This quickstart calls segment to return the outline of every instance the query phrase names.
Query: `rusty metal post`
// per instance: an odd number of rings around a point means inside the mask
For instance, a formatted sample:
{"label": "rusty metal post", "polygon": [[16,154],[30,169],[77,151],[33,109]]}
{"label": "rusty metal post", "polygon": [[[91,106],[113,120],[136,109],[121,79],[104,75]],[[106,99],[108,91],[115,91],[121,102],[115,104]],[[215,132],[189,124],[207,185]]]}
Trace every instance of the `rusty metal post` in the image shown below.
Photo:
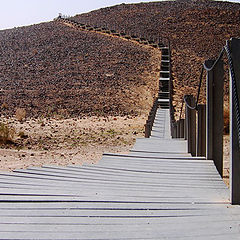
{"label": "rusty metal post", "polygon": [[180,121],[178,121],[180,120],[176,121],[176,129],[177,133],[176,134],[176,138],[180,138]]}
{"label": "rusty metal post", "polygon": [[[223,65],[223,61],[219,61],[216,65],[213,70],[207,73],[207,92],[206,121],[206,158],[213,160],[218,171],[221,176],[223,175],[223,92],[224,82],[223,78],[224,74]],[[206,67],[211,67],[215,61],[213,60],[209,60],[205,62]]]}
{"label": "rusty metal post", "polygon": [[233,68],[235,75],[235,81],[234,83],[232,77],[230,77],[230,179],[230,193],[231,203],[240,205],[240,153],[239,138],[238,131],[239,131],[237,122],[238,120],[238,110],[236,106],[237,102],[240,103],[240,63],[239,65],[240,59],[240,39],[233,38],[230,42],[230,48],[233,64]]}
{"label": "rusty metal post", "polygon": [[198,105],[197,122],[197,156],[206,156],[206,105],[200,104]]}
{"label": "rusty metal post", "polygon": [[184,131],[185,119],[181,119],[179,120],[180,122],[180,127],[179,138],[184,138]]}
{"label": "rusty metal post", "polygon": [[[186,128],[187,126],[186,132],[188,144],[188,152],[191,153],[192,156],[196,156],[196,110],[193,110],[186,106]],[[192,95],[188,95],[188,102],[190,106],[194,106],[195,102],[195,100],[193,96]]]}
{"label": "rusty metal post", "polygon": [[177,126],[175,121],[173,124],[172,122],[172,128],[173,126],[172,130],[173,128],[172,138],[177,138]]}

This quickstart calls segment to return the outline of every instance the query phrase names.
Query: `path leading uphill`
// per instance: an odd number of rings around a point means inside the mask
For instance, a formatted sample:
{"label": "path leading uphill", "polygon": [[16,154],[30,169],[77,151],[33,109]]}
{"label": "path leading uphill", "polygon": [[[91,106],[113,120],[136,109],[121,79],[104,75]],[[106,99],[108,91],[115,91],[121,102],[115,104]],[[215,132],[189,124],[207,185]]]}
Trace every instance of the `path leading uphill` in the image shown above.
{"label": "path leading uphill", "polygon": [[26,170],[17,170],[12,173],[0,173],[0,239],[153,239],[240,239],[240,207],[229,205],[228,190],[218,173],[212,161],[201,158],[191,157],[186,151],[186,140],[172,140],[169,133],[169,109],[158,109],[151,138],[145,139],[138,139],[132,151],[127,155],[105,154],[100,162],[95,165],[73,166],[62,167],[54,166],[44,166],[40,168],[30,168]]}
{"label": "path leading uphill", "polygon": [[159,84],[160,88],[157,111],[150,138],[138,139],[130,153],[125,155],[106,153],[97,165],[69,166],[65,167],[53,166],[34,167],[23,170],[16,170],[12,173],[0,173],[0,239],[40,239],[70,240],[77,239],[91,240],[110,239],[177,239],[212,240],[240,239],[240,207],[230,205],[229,197],[229,191],[218,173],[212,160],[207,160],[202,157],[192,157],[187,151],[187,141],[180,139],[172,139],[170,135],[169,88],[170,70],[168,49],[162,47],[162,58]]}

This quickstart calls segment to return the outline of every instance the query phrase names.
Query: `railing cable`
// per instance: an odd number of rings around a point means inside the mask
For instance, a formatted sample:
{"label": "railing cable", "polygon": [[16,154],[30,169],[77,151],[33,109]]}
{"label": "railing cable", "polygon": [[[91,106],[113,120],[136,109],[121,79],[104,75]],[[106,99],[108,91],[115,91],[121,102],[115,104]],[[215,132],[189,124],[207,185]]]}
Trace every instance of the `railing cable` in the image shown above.
{"label": "railing cable", "polygon": [[[187,107],[191,109],[192,110],[198,110],[197,107],[198,109],[198,104],[200,96],[201,87],[202,85],[202,81],[203,77],[204,69],[208,72],[213,70],[214,68],[221,59],[222,58],[224,53],[225,47],[223,47],[217,59],[210,68],[206,66],[205,62],[201,70],[199,81],[197,96],[196,101],[194,105],[194,106],[189,105],[188,100],[188,95],[184,96],[184,101]],[[181,115],[180,116],[181,118]],[[240,118],[239,119],[240,121]],[[240,122],[239,123],[240,125]]]}
{"label": "railing cable", "polygon": [[197,96],[196,101],[194,105],[195,106],[190,106],[188,102],[188,95],[184,96],[184,98],[183,98],[186,105],[186,106],[192,110],[197,110],[198,102],[199,102],[200,94],[202,83],[203,75],[204,71],[204,67],[202,67],[199,79],[199,82]]}
{"label": "railing cable", "polygon": [[198,103],[199,101],[201,88],[204,70],[208,72],[212,71],[220,60],[221,60],[224,54],[225,51],[228,59],[230,73],[232,81],[233,97],[233,102],[236,112],[236,120],[238,135],[238,143],[240,148],[240,111],[239,100],[235,75],[232,57],[231,58],[231,53],[229,43],[229,41],[227,41],[226,45],[223,47],[217,59],[213,64],[211,67],[206,66],[204,62],[201,72],[200,76],[199,81],[197,96],[194,106],[189,105],[188,100],[189,95],[185,95],[183,98],[180,114],[179,120],[180,120],[182,116],[184,102],[186,106],[192,110],[198,110]]}
{"label": "railing cable", "polygon": [[229,64],[231,78],[232,80],[233,98],[233,102],[236,112],[236,123],[237,125],[238,143],[240,147],[240,116],[239,99],[238,94],[236,81],[234,69],[233,62],[231,55],[229,44],[229,42],[228,40],[224,48],[226,52]]}

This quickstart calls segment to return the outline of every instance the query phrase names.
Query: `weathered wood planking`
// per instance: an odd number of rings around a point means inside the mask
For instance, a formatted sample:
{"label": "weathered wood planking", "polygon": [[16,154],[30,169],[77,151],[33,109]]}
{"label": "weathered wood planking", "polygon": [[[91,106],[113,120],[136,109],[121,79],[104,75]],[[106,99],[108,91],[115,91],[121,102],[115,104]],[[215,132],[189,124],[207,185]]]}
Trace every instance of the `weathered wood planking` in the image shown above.
{"label": "weathered wood planking", "polygon": [[96,165],[70,166],[64,167],[47,165],[40,168],[32,167],[25,170],[17,170],[12,173],[0,172],[0,239],[89,239],[210,239],[240,239],[240,206],[230,206],[228,197],[229,191],[216,170],[212,160],[207,160],[202,157],[192,157],[187,152],[186,142],[182,140],[174,140],[170,138],[169,117],[169,110],[159,108],[153,128],[152,138],[146,139],[139,139],[130,153],[126,155],[120,154],[105,154],[100,162]]}

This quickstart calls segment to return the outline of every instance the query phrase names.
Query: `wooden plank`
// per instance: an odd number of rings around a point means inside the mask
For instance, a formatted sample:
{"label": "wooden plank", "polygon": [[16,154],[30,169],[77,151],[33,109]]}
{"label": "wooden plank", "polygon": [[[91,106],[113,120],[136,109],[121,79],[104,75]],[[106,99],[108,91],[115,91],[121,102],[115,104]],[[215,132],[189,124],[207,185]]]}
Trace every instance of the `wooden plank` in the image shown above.
{"label": "wooden plank", "polygon": [[[97,196],[97,197],[93,195],[92,196],[77,197],[68,196],[70,197],[64,196],[50,196],[52,195],[45,196],[31,195],[27,196],[19,195],[1,195],[0,198],[0,202],[13,202],[11,203],[20,202],[69,202],[98,201],[102,201],[129,202],[151,202],[166,203],[164,202],[173,203],[190,203],[188,204],[197,203],[205,203],[210,204],[221,203],[225,202],[226,204],[228,201],[228,199],[219,197],[220,196],[211,197],[210,199],[203,196],[202,198],[200,197],[196,197],[191,199],[184,197],[180,197],[178,198],[174,196],[167,198],[168,197],[164,198],[158,197],[160,198],[136,197],[113,196]],[[89,200],[90,198],[91,197],[91,200]]]}
{"label": "wooden plank", "polygon": [[[81,175],[77,176],[63,174],[59,173],[43,172],[31,170],[18,170],[20,171],[15,174],[22,176],[35,175],[43,178],[48,177],[60,180],[64,180],[68,181],[69,180],[78,181],[99,182],[106,182],[124,184],[135,184],[140,185],[138,184],[147,185],[154,185],[159,184],[159,182],[156,178],[156,181],[151,179],[143,181],[143,179],[140,180],[132,178],[114,178],[116,179],[111,178],[111,179],[98,176],[96,177],[81,177]],[[205,186],[210,186],[208,187],[214,186],[220,188],[225,188],[225,187],[222,183],[222,182],[210,180],[209,182],[203,181],[202,182],[199,178],[197,181],[191,180],[184,181],[184,179],[181,180],[181,183],[176,183],[180,181],[176,179],[172,179],[164,178],[166,179],[162,179],[160,183],[176,184],[178,186],[186,186],[188,185],[204,187]],[[175,172],[171,173],[169,172],[170,173],[166,173],[166,175],[173,175],[175,176],[184,174],[186,174],[181,172],[179,173]],[[164,174],[164,172],[161,173]]]}
{"label": "wooden plank", "polygon": [[183,157],[179,156],[178,158],[169,156],[158,156],[160,157],[146,156],[136,155],[132,156],[130,155],[116,154],[104,153],[103,156],[104,158],[108,157],[115,158],[121,158],[125,160],[130,159],[128,158],[133,159],[142,160],[151,159],[157,161],[163,160],[167,160],[180,161],[187,160],[187,162],[191,162],[192,161],[197,162],[208,163],[213,161],[211,160],[207,160],[203,157]]}
{"label": "wooden plank", "polygon": [[185,174],[180,175],[180,177],[178,177],[179,174],[168,175],[168,176],[161,174],[154,174],[148,175],[146,176],[142,174],[128,176],[117,174],[119,175],[113,174],[109,175],[95,174],[86,174],[67,172],[66,174],[64,171],[58,170],[50,170],[46,171],[44,170],[38,169],[33,172],[42,172],[50,175],[51,174],[67,177],[69,176],[73,177],[74,176],[80,179],[84,178],[84,176],[90,177],[93,179],[103,180],[124,181],[132,182],[133,181],[141,181],[142,183],[143,179],[145,183],[173,182],[178,181],[181,179],[182,183],[187,183],[185,182],[194,183],[201,183],[205,184],[210,183],[212,184],[224,186],[223,183],[219,177],[211,176],[213,175],[202,176],[196,177],[194,174],[194,177],[190,175],[191,176],[185,176]]}
{"label": "wooden plank", "polygon": [[[55,189],[57,188],[52,189],[48,188],[47,189],[41,188],[37,189],[31,188],[0,188],[0,196],[5,195],[22,196],[20,195],[26,196],[30,195],[43,196],[66,196],[70,197],[70,196],[74,197],[97,196],[118,196],[133,197],[146,198],[150,199],[157,198],[161,199],[164,198],[182,198],[191,199],[199,197],[203,198],[204,194],[208,194],[206,198],[210,199],[213,197],[220,196],[220,192],[218,195],[215,191],[190,191],[186,192],[176,191],[161,189],[153,191],[140,191],[139,189],[134,191],[125,189],[127,190],[107,189],[101,189],[95,188],[87,190],[86,189],[80,190],[72,189],[74,190],[68,189]],[[226,198],[226,194],[222,194],[222,198]],[[214,188],[217,189],[219,188]]]}
{"label": "wooden plank", "polygon": [[[137,231],[128,231],[127,229],[124,231],[115,231],[111,232],[97,231],[92,231],[90,237],[88,232],[38,232],[38,236],[37,239],[69,239],[67,240],[75,239],[73,240],[80,239],[140,239],[159,239],[159,235],[162,238],[175,239],[179,239],[179,230],[173,228],[168,231],[164,232],[160,230],[155,229],[151,229],[151,227],[146,227],[145,230]],[[226,237],[230,237],[230,239],[239,239],[239,229],[236,227],[230,228],[229,226],[224,228],[219,229],[219,228],[213,229],[213,233],[210,228],[206,233],[206,229],[199,228],[199,230],[192,229],[194,230],[189,229],[189,231],[183,231],[180,236],[185,238],[195,239],[201,237],[201,239],[205,239],[211,237],[216,237],[212,239],[226,239]],[[32,239],[36,237],[36,233],[30,232],[1,232],[1,239]]]}
{"label": "wooden plank", "polygon": [[42,225],[46,224],[55,225],[69,225],[78,224],[85,225],[89,224],[94,225],[105,225],[103,224],[112,225],[116,224],[127,225],[132,225],[136,224],[140,225],[151,224],[161,224],[171,225],[179,221],[181,222],[183,226],[188,225],[188,223],[202,224],[204,222],[224,222],[239,221],[239,216],[232,215],[210,215],[208,216],[204,215],[191,216],[171,217],[149,218],[110,218],[106,217],[98,218],[73,217],[67,217],[65,216],[56,218],[56,217],[10,217],[12,216],[4,217],[2,216],[0,220],[1,225],[14,223],[15,224],[33,224],[38,225],[36,224]]}
{"label": "wooden plank", "polygon": [[[67,187],[71,189],[75,189],[80,187],[81,185],[81,189],[85,189],[85,188],[89,189],[91,188],[96,189],[94,188],[109,189],[117,189],[121,190],[128,189],[132,191],[134,191],[140,189],[145,192],[150,191],[159,191],[163,189],[165,190],[163,191],[180,191],[185,187],[183,186],[176,186],[175,189],[170,189],[168,184],[148,185],[144,186],[146,185],[126,184],[122,184],[112,183],[114,184],[109,183],[95,182],[91,182],[91,184],[83,182],[79,183],[80,182],[70,182],[70,183],[66,181],[62,182],[54,180],[44,180],[46,179],[38,180],[32,179],[31,182],[32,182],[32,186],[40,186],[47,187],[45,186],[54,187]],[[17,184],[24,184],[29,185],[29,180],[28,178],[24,179],[20,178],[20,179],[17,178]],[[7,178],[4,179],[9,185],[11,182],[15,185],[16,185],[16,181],[12,182],[12,178],[5,177]],[[206,191],[206,188],[202,188],[202,190],[198,188],[198,191]],[[210,188],[212,192],[213,190],[214,189],[219,189],[217,188]],[[185,188],[188,188],[186,185]],[[226,187],[225,190],[227,190]],[[189,189],[187,190],[190,191]]]}
{"label": "wooden plank", "polygon": [[[87,176],[97,176],[112,177],[116,177],[116,173],[118,177],[128,177],[148,179],[164,179],[167,177],[160,174],[152,172],[153,173],[143,172],[131,172],[111,169],[109,170],[103,167],[104,168],[98,168],[96,167],[91,169],[73,168],[68,168],[66,169],[62,168],[48,167],[44,167],[41,171],[45,171],[45,169],[49,169],[56,172],[62,172],[68,174],[79,175],[83,176],[87,173]],[[196,179],[209,181],[210,180],[220,181],[222,182],[221,178],[217,175],[213,175],[201,176],[195,177],[197,176],[185,175],[184,174],[179,177],[182,179]],[[177,177],[170,175],[169,174],[168,179],[175,178]],[[31,168],[29,169],[33,169],[40,170],[42,169]],[[163,170],[167,170],[169,169],[165,169]],[[189,167],[188,170],[190,170]]]}
{"label": "wooden plank", "polygon": [[[126,225],[120,225],[122,224],[114,225],[97,225],[93,227],[92,225],[48,225],[46,224],[37,226],[33,224],[23,225],[25,224],[10,224],[12,225],[5,226],[2,230],[0,224],[0,232],[37,232],[35,233],[42,232],[87,232],[91,233],[97,231],[105,232],[122,231],[126,230]],[[164,232],[171,231],[172,227],[165,224],[148,224],[142,225],[132,224],[127,227],[128,231],[142,231],[143,228],[154,231],[162,231]],[[187,231],[191,230],[193,232],[201,230],[209,227],[210,221],[206,222],[203,222],[200,227],[194,223],[190,223],[183,227],[180,222],[176,222],[175,229],[177,231]],[[221,232],[221,228],[231,227],[237,229],[239,223],[236,221],[232,221],[227,223],[225,222],[212,223],[211,231],[216,231]]]}
{"label": "wooden plank", "polygon": [[23,202],[13,203],[0,203],[0,209],[42,209],[46,210],[51,209],[91,209],[126,209],[124,210],[131,209],[143,209],[147,210],[162,209],[162,210],[167,209],[173,210],[184,209],[206,209],[210,210],[213,209],[217,209],[220,213],[221,209],[230,209],[231,213],[235,211],[235,209],[240,210],[237,208],[233,208],[230,204],[225,204],[221,203],[217,204],[204,204],[196,203],[192,204],[186,203],[160,203],[154,202],[156,203],[146,202],[54,202],[50,203],[46,202],[36,203]]}
{"label": "wooden plank", "polygon": [[[149,217],[153,218],[168,217],[189,216],[210,215],[216,215],[220,216],[220,214],[226,214],[226,211],[219,211],[219,209],[215,210],[203,209],[175,209],[171,210],[167,209],[161,210],[156,209],[152,210],[135,210],[129,209],[125,210],[111,209],[104,209],[106,210],[96,209],[67,209],[61,208],[63,209],[49,209],[45,210],[37,209],[25,209],[1,210],[0,216],[6,217],[10,216],[14,217],[21,216],[25,218],[28,217],[63,217],[61,216],[68,217],[113,217],[111,218],[120,217],[122,218],[127,217]],[[233,214],[240,216],[240,212]]]}
{"label": "wooden plank", "polygon": [[[116,174],[112,172],[114,171],[118,171],[118,175],[130,176],[134,176],[138,175],[145,176],[143,175],[149,176],[153,175],[154,177],[159,176],[157,177],[161,177],[161,175],[152,173],[145,173],[147,172],[140,173],[136,171],[135,173],[120,171],[122,170],[116,170],[106,169],[109,167],[105,166],[107,167],[96,165],[87,165],[76,167],[70,167],[72,166],[64,167],[60,167],[52,165],[47,165],[42,167],[44,169],[51,169],[55,170],[64,171],[71,173],[71,172],[76,173],[98,174],[107,175],[111,175]],[[178,166],[177,164],[173,166],[177,166],[178,170],[182,169],[185,170],[191,170],[195,168],[193,167],[184,165],[180,165]],[[213,166],[202,166],[200,167],[196,166],[196,168],[209,170],[215,170],[215,167]],[[170,166],[164,163],[158,166],[161,170],[162,168],[167,169],[171,168],[171,164]],[[218,176],[218,174],[215,175]],[[31,169],[33,168],[28,168]]]}
{"label": "wooden plank", "polygon": [[[108,178],[134,178],[139,178],[154,179],[158,178],[160,179],[163,177],[159,174],[153,174],[155,173],[146,176],[144,173],[136,173],[129,175],[118,173],[117,176],[113,174],[108,172],[106,174],[102,168],[102,172],[95,172],[87,171],[87,172],[81,169],[81,168],[75,171],[68,170],[64,169],[50,168],[37,168],[31,167],[33,168],[29,168],[25,171],[36,171],[43,172],[60,173],[72,176],[98,176]],[[210,173],[215,173],[210,170],[212,169],[206,169],[206,173],[209,175],[215,176],[213,178],[220,181],[217,174],[212,174]],[[164,173],[165,171],[167,172],[172,171],[171,169],[166,167],[162,167],[161,169]],[[184,169],[179,170],[178,168],[178,172],[176,169],[175,172],[180,173],[182,172],[184,174],[186,170]],[[192,172],[197,172],[194,168],[194,171]],[[188,170],[190,170],[189,167]]]}

